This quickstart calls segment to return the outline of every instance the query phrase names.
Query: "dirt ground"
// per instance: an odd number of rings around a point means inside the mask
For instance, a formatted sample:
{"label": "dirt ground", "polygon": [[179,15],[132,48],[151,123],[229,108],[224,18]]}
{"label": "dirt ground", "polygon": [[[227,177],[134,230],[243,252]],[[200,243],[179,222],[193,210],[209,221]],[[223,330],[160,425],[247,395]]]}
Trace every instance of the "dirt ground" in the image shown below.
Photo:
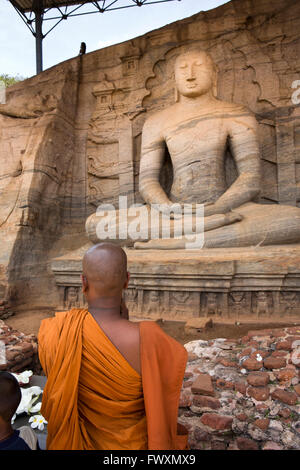
{"label": "dirt ground", "polygon": [[6,319],[5,323],[12,328],[26,334],[37,334],[40,326],[41,321],[46,318],[53,316],[53,313],[48,311],[36,311],[30,312],[20,312]]}
{"label": "dirt ground", "polygon": [[159,323],[166,333],[173,337],[182,344],[199,339],[206,340],[218,338],[237,339],[246,335],[249,330],[257,330],[267,328],[276,328],[288,326],[293,326],[300,323],[290,322],[284,323],[280,322],[276,323],[277,322],[244,323],[246,324],[240,323],[239,325],[227,323],[214,323],[212,327],[205,330],[207,331],[199,332],[195,332],[195,334],[186,334],[184,328],[184,322],[173,322],[169,321],[167,322]]}
{"label": "dirt ground", "polygon": [[[266,319],[256,322],[252,319],[246,319],[236,324],[234,320],[225,322],[219,319],[213,322],[213,326],[201,332],[195,332],[195,334],[186,334],[184,327],[185,321],[158,320],[158,323],[166,333],[173,337],[182,344],[195,340],[200,339],[206,340],[210,339],[219,338],[236,339],[246,335],[249,330],[254,330],[267,328],[271,328],[300,325],[300,321],[290,320],[284,321],[275,321]],[[15,329],[26,334],[33,334],[37,335],[40,326],[40,322],[44,319],[52,316],[54,312],[44,311],[30,312],[20,312],[13,316],[5,320],[6,324]]]}

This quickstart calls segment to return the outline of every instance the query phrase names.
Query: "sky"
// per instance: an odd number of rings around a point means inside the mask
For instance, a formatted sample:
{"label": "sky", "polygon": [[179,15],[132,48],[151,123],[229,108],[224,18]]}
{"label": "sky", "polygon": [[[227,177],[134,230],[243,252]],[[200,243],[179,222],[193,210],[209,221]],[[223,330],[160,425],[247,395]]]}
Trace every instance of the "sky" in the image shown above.
{"label": "sky", "polygon": [[[128,40],[183,18],[188,17],[203,10],[210,10],[227,2],[223,0],[180,0],[170,2],[107,12],[74,17],[60,23],[43,41],[43,56],[44,70],[58,63],[78,55],[81,42],[85,42],[87,47],[86,53]],[[0,0],[0,74],[5,74],[27,78],[36,74],[35,55],[35,39],[29,30],[8,0]],[[55,22],[44,21],[43,33],[47,32]],[[118,0],[120,5],[130,4],[132,0]],[[93,7],[86,5],[81,11],[92,11]]]}

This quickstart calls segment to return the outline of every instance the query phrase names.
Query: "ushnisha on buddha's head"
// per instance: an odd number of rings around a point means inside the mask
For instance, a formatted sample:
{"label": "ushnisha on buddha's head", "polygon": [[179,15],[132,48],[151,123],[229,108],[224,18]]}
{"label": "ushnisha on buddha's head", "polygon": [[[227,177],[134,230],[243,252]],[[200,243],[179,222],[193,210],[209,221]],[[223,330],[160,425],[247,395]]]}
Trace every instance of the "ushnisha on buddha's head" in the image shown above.
{"label": "ushnisha on buddha's head", "polygon": [[215,66],[210,56],[204,51],[194,48],[190,50],[182,53],[175,59],[175,80],[177,92],[178,94],[188,98],[195,98],[199,96],[209,94],[212,96],[215,94],[216,72]]}

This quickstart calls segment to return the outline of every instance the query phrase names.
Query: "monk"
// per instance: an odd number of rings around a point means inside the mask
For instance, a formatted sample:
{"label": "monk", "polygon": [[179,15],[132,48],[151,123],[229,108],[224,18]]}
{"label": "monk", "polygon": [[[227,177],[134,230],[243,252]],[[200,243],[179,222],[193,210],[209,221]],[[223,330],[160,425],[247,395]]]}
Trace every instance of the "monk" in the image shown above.
{"label": "monk", "polygon": [[40,362],[47,377],[47,381],[43,395],[41,412],[48,422],[47,450],[174,450],[187,448],[187,434],[177,423],[178,404],[187,358],[185,348],[163,332],[155,322],[148,321],[134,322],[129,321],[127,308],[122,299],[123,291],[128,286],[127,257],[122,248],[110,243],[102,243],[89,248],[83,259],[82,287],[89,309],[73,309],[69,311],[56,313],[55,317],[42,321],[38,337]]}

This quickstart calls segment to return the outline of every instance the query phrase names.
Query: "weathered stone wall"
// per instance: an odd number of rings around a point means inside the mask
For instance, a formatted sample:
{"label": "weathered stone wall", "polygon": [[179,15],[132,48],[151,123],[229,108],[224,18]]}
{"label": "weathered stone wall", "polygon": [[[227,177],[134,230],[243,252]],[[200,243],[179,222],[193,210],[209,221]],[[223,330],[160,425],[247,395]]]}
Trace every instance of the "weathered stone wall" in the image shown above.
{"label": "weathered stone wall", "polygon": [[[77,64],[69,64],[67,70],[63,67],[32,78],[7,90],[7,104],[1,106],[0,112],[2,139],[0,139],[0,156],[2,163],[2,190],[0,198],[2,223],[0,229],[2,284],[5,291],[4,300],[11,299],[14,305],[29,302],[34,305],[40,296],[37,281],[43,292],[56,290],[47,273],[47,264],[50,248],[63,232],[63,223],[68,221],[67,215],[70,211],[70,202],[72,198],[74,139],[74,122],[76,111],[78,76]],[[8,153],[10,157],[10,167],[6,164]]]}

